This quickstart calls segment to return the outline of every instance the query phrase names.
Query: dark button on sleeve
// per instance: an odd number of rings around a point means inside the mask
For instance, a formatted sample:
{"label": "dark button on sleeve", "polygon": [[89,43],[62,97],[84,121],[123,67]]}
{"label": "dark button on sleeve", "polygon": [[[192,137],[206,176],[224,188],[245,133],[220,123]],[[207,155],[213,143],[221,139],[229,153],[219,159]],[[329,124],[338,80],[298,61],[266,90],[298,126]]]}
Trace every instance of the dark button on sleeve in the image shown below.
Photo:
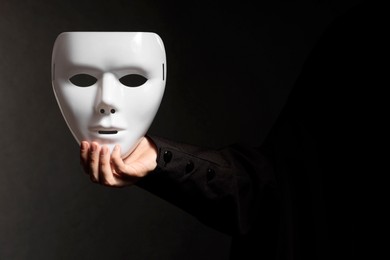
{"label": "dark button on sleeve", "polygon": [[186,165],[186,168],[185,169],[186,173],[190,173],[194,168],[194,163],[192,161],[188,161]]}
{"label": "dark button on sleeve", "polygon": [[207,176],[206,174],[207,181],[211,181],[215,176],[215,171],[213,169],[209,168],[207,171]]}
{"label": "dark button on sleeve", "polygon": [[172,157],[172,152],[170,151],[165,151],[163,155],[163,159],[165,163],[169,163],[171,161]]}

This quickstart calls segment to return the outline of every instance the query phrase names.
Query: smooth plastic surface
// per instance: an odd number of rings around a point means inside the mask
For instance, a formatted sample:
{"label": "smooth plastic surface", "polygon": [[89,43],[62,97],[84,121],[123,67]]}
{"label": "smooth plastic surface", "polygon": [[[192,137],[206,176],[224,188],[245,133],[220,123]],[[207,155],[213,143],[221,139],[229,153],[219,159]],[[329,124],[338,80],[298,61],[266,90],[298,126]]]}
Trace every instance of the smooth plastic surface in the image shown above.
{"label": "smooth plastic surface", "polygon": [[55,42],[52,55],[52,85],[59,107],[68,126],[78,143],[82,141],[94,141],[110,146],[111,152],[116,143],[121,146],[122,156],[129,154],[135,147],[148,130],[159,108],[164,92],[166,80],[166,58],[164,46],[160,37],[156,33],[136,32],[66,32],[59,35]]}

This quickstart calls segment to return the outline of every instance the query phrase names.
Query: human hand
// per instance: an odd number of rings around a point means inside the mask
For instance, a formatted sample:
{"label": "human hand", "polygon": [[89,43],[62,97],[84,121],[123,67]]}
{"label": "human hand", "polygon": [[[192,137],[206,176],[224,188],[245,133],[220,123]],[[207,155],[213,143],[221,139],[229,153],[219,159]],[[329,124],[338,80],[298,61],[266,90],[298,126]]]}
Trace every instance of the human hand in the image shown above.
{"label": "human hand", "polygon": [[94,182],[100,183],[106,186],[115,187],[119,187],[128,186],[134,184],[136,181],[145,176],[156,168],[157,164],[157,149],[153,142],[146,137],[143,137],[138,145],[131,154],[124,158],[121,158],[120,154],[120,146],[116,145],[111,154],[108,147],[104,145],[102,147],[96,142],[89,143],[85,141],[82,141],[80,147],[80,162],[85,172],[90,175],[91,180]]}

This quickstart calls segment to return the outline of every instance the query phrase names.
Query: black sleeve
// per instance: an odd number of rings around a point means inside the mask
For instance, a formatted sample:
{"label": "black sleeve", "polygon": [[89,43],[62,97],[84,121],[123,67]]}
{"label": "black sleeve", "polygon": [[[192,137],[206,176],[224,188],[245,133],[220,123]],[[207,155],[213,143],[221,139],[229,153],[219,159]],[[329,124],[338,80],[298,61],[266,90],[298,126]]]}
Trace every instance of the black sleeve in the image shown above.
{"label": "black sleeve", "polygon": [[206,225],[228,234],[243,234],[247,233],[254,221],[258,219],[259,214],[266,214],[261,202],[267,200],[270,195],[274,193],[275,185],[272,168],[266,157],[259,149],[235,145],[218,150],[206,149],[186,144],[171,141],[149,135],[158,148],[157,169],[136,184],[141,187],[184,210],[197,218]]}

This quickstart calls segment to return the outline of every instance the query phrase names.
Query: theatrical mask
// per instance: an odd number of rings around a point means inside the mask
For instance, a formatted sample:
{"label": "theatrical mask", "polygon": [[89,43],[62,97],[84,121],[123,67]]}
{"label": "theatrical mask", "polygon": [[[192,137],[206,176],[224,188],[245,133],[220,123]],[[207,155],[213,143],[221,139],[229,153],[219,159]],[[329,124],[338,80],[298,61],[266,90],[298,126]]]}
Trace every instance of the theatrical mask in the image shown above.
{"label": "theatrical mask", "polygon": [[165,87],[166,77],[166,57],[163,42],[157,34],[144,32],[64,32],[58,36],[55,42],[52,55],[52,82],[54,93],[63,116],[68,126],[78,143],[85,140],[90,142],[95,141],[112,149],[117,144],[121,145],[122,157],[130,154],[148,130],[159,108]]}

